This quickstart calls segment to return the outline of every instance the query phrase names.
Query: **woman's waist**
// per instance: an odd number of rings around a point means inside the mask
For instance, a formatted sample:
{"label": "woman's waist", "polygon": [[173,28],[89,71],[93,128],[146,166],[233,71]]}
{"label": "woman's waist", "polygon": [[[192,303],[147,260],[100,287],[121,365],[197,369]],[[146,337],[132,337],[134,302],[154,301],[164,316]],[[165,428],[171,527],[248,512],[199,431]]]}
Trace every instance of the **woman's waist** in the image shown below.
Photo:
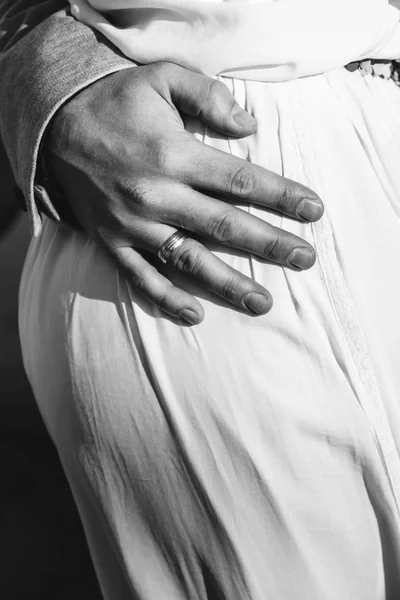
{"label": "woman's waist", "polygon": [[[399,11],[384,0],[281,0],[235,1],[231,2],[174,0],[89,0],[76,0],[73,14],[105,35],[131,59],[144,64],[159,61],[170,61],[211,76],[221,74],[238,78],[265,81],[281,81],[325,72],[352,62],[367,59],[389,59],[400,58],[400,38]],[[102,14],[92,7],[102,9]]]}

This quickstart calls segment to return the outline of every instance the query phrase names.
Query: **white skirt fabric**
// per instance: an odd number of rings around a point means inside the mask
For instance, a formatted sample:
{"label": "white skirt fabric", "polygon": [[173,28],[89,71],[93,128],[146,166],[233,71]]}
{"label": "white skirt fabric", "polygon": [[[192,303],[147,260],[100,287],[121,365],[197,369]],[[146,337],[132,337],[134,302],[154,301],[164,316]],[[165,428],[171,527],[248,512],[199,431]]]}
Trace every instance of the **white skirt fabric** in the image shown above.
{"label": "white skirt fabric", "polygon": [[275,84],[224,79],[239,101],[258,118],[258,134],[244,140],[221,139],[194,121],[187,126],[205,142],[299,181],[318,191],[327,210],[319,224],[301,224],[250,205],[249,212],[305,238],[317,247],[318,263],[309,271],[300,273],[268,264],[252,256],[219,248],[212,248],[226,262],[265,285],[275,297],[271,313],[254,319],[230,308],[201,290],[194,290],[207,310],[203,324],[192,328],[178,326],[137,294],[100,248],[81,233],[73,233],[47,220],[41,238],[32,240],[21,283],[20,328],[25,366],[46,425],[57,447],[78,506],[106,600],[291,600],[302,596],[310,600],[398,600],[400,594],[400,92],[392,82],[340,68],[323,75]]}

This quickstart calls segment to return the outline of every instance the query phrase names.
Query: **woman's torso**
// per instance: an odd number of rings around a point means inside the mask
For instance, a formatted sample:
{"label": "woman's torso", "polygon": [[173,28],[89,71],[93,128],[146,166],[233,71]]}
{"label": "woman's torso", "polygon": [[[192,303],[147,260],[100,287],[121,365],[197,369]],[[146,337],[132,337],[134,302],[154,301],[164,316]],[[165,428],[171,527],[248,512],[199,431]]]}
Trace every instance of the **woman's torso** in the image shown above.
{"label": "woman's torso", "polygon": [[201,0],[121,0],[116,2],[109,0],[71,0],[74,16],[98,29],[128,56],[141,64],[166,60],[212,76],[217,74],[261,81],[281,81],[325,72],[354,61],[368,58],[383,59],[400,57],[400,40],[399,11],[384,0],[247,0],[226,2]]}

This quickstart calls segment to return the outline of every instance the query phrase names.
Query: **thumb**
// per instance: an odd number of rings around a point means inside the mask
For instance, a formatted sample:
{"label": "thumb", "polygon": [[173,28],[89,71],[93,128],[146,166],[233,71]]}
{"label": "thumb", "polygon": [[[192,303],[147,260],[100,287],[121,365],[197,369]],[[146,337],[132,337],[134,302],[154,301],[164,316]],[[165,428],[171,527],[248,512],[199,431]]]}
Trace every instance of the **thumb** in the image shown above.
{"label": "thumb", "polygon": [[170,82],[170,92],[173,103],[180,112],[192,116],[197,116],[214,129],[224,134],[234,137],[244,137],[250,135],[256,131],[257,125],[255,118],[239,106],[234,97],[225,84],[215,79],[181,68]]}

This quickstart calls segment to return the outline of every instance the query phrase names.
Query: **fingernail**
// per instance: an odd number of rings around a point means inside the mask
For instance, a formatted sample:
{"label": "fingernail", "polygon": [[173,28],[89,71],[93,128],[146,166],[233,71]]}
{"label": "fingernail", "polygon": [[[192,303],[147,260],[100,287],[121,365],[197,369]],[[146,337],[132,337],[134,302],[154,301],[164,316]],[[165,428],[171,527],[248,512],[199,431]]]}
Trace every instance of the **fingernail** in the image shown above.
{"label": "fingernail", "polygon": [[256,314],[260,314],[266,312],[272,305],[271,301],[271,297],[258,293],[253,292],[247,294],[243,299],[243,304],[251,311]]}
{"label": "fingernail", "polygon": [[314,250],[310,247],[298,247],[293,250],[289,255],[287,260],[290,265],[296,268],[301,269],[308,269],[314,264],[315,260],[315,254]]}
{"label": "fingernail", "polygon": [[235,104],[232,110],[231,114],[235,122],[240,126],[249,126],[250,124],[254,124],[255,120],[254,117],[247,112],[242,109],[239,105]]}
{"label": "fingernail", "polygon": [[316,199],[312,198],[306,198],[301,201],[297,207],[296,214],[300,217],[304,219],[312,222],[316,221],[321,218],[324,211],[324,208],[322,202]]}
{"label": "fingernail", "polygon": [[180,317],[188,323],[192,325],[195,325],[199,323],[199,315],[194,311],[190,309],[183,309],[180,313]]}

